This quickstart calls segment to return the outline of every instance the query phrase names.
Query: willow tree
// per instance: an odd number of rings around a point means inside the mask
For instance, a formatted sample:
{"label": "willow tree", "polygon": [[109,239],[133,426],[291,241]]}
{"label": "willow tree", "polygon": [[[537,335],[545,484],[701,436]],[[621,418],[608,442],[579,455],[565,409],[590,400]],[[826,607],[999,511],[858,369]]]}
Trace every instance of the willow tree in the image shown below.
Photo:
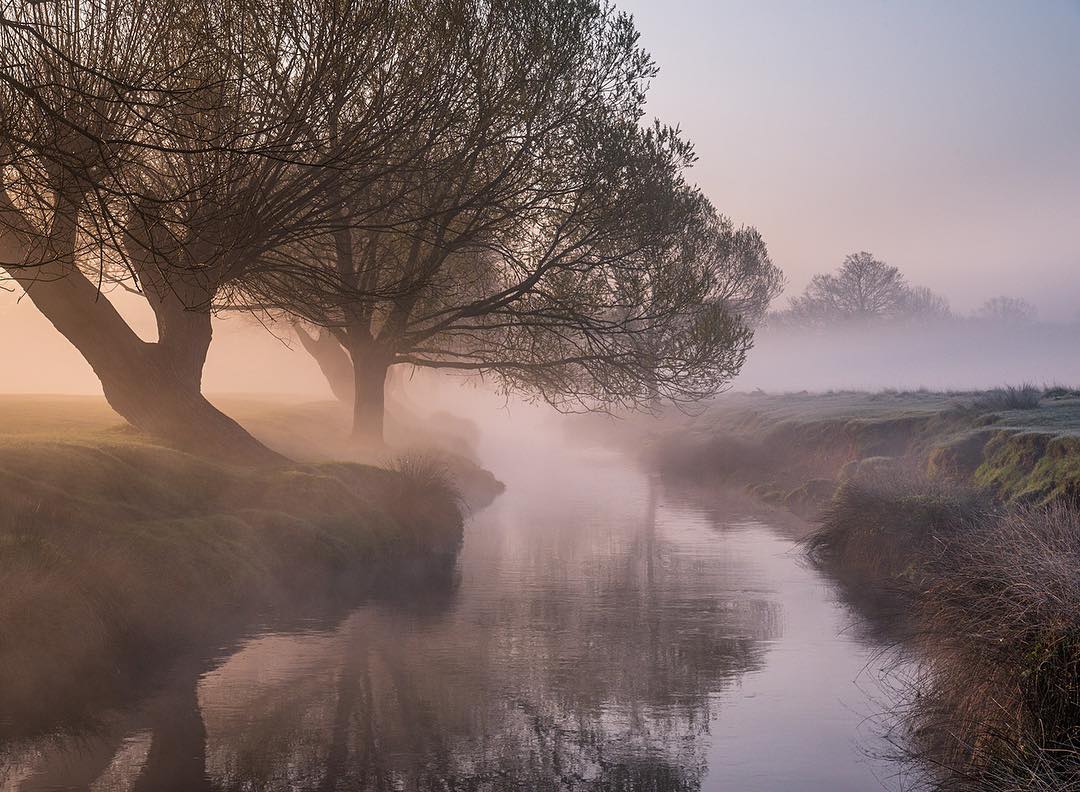
{"label": "willow tree", "polygon": [[[132,424],[184,447],[244,460],[265,461],[276,457],[201,396],[201,374],[212,335],[211,312],[236,305],[259,309],[280,296],[278,283],[290,282],[289,300],[303,299],[295,283],[322,294],[331,290],[295,251],[314,255],[339,222],[336,204],[326,203],[383,176],[395,163],[387,147],[400,133],[383,122],[388,117],[402,124],[431,111],[430,87],[415,80],[380,82],[386,47],[402,51],[422,45],[411,33],[411,9],[379,3],[267,3],[239,0],[210,4],[188,0],[50,0],[41,4],[3,3],[0,30],[0,265],[95,370],[109,403]],[[158,339],[142,341],[103,293],[117,285],[143,296],[157,320]],[[339,109],[323,90],[329,78],[350,87],[352,124],[344,136],[333,125]]]}
{"label": "willow tree", "polygon": [[[381,440],[385,385],[390,367],[403,364],[478,373],[563,409],[646,405],[657,399],[694,400],[715,392],[736,373],[751,342],[750,322],[732,298],[775,285],[777,274],[761,244],[755,265],[732,279],[736,234],[683,178],[693,150],[674,128],[642,124],[646,85],[656,71],[629,18],[605,5],[571,0],[454,3],[434,34],[447,72],[438,135],[423,126],[397,141],[402,151],[417,152],[409,166],[341,203],[343,222],[332,255],[311,262],[340,278],[341,293],[297,305],[292,315],[322,331],[298,330],[337,391],[354,400],[354,435],[363,440]],[[760,238],[747,229],[737,243]],[[353,383],[342,382],[342,373],[351,370]]]}

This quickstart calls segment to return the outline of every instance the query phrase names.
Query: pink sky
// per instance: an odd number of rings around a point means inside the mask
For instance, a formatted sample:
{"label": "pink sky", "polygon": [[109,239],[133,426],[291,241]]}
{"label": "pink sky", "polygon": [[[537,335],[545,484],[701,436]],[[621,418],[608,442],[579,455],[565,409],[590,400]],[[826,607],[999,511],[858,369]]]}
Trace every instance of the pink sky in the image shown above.
{"label": "pink sky", "polygon": [[882,2],[878,0],[624,0],[616,5],[634,14],[644,44],[662,69],[650,95],[650,112],[680,126],[695,143],[700,159],[693,176],[722,210],[739,222],[758,226],[791,281],[790,293],[802,288],[811,274],[836,267],[848,252],[868,250],[909,274],[911,280],[943,292],[962,313],[1000,292],[1032,299],[1047,318],[1073,318],[1080,309],[1080,48],[1080,4],[1074,0],[1041,0],[1032,3],[977,0]]}

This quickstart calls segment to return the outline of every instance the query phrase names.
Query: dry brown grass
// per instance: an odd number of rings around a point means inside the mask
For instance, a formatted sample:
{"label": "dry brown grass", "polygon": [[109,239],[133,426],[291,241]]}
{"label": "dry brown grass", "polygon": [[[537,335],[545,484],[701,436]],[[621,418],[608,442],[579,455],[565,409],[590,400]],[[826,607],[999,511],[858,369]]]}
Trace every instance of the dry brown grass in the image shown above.
{"label": "dry brown grass", "polygon": [[852,603],[862,606],[874,600],[869,594],[886,590],[901,595],[901,607],[872,614],[885,620],[890,636],[904,638],[903,659],[915,658],[917,671],[906,675],[895,716],[901,758],[916,768],[917,787],[952,792],[1043,790],[1080,790],[1080,510],[1066,501],[1047,506],[996,507],[979,494],[895,465],[869,470],[844,483],[806,547],[811,556],[835,575]]}
{"label": "dry brown grass", "polygon": [[807,540],[806,547],[811,557],[837,574],[864,585],[902,585],[908,588],[917,584],[927,559],[939,550],[942,541],[964,530],[974,520],[988,512],[990,505],[980,493],[940,479],[929,478],[916,467],[894,460],[881,460],[887,464],[863,466],[855,476],[843,482],[822,515],[819,527]]}
{"label": "dry brown grass", "polygon": [[1080,512],[1065,503],[1038,508],[1016,508],[980,523],[974,530],[951,538],[926,565],[926,585],[917,599],[914,617],[917,653],[923,668],[911,711],[916,748],[942,771],[938,788],[964,790],[1080,789]]}

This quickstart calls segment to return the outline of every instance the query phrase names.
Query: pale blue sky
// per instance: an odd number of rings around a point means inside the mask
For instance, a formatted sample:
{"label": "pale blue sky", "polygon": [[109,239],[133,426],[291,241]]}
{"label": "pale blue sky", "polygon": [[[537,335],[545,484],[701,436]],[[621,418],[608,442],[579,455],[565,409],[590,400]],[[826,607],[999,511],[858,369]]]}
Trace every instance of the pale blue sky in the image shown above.
{"label": "pale blue sky", "polygon": [[813,273],[837,266],[846,253],[865,249],[902,268],[913,280],[948,294],[957,309],[968,310],[995,293],[1019,294],[1038,303],[1047,317],[1072,318],[1080,309],[1080,0],[955,0],[951,2],[858,0],[616,0],[618,7],[634,14],[644,44],[662,68],[650,94],[650,112],[669,122],[678,122],[695,143],[700,159],[692,174],[722,211],[761,230],[796,292]]}

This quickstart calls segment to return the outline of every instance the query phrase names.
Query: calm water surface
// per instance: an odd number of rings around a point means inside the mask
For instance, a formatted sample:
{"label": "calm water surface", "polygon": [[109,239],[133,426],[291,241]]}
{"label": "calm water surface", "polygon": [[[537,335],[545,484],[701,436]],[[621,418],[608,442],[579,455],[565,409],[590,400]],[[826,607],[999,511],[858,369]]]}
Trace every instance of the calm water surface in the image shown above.
{"label": "calm water surface", "polygon": [[0,748],[0,790],[177,790],[651,790],[795,790],[837,792],[892,788],[892,768],[872,757],[879,748],[867,719],[882,707],[867,668],[877,648],[854,635],[852,618],[819,574],[802,563],[789,532],[753,518],[745,507],[670,492],[619,457],[606,452],[516,449],[517,457],[494,454],[486,461],[509,485],[505,496],[470,519],[456,570],[439,582],[372,601],[338,618],[254,634],[211,663],[180,663],[145,701],[124,711],[104,713],[95,732]]}

